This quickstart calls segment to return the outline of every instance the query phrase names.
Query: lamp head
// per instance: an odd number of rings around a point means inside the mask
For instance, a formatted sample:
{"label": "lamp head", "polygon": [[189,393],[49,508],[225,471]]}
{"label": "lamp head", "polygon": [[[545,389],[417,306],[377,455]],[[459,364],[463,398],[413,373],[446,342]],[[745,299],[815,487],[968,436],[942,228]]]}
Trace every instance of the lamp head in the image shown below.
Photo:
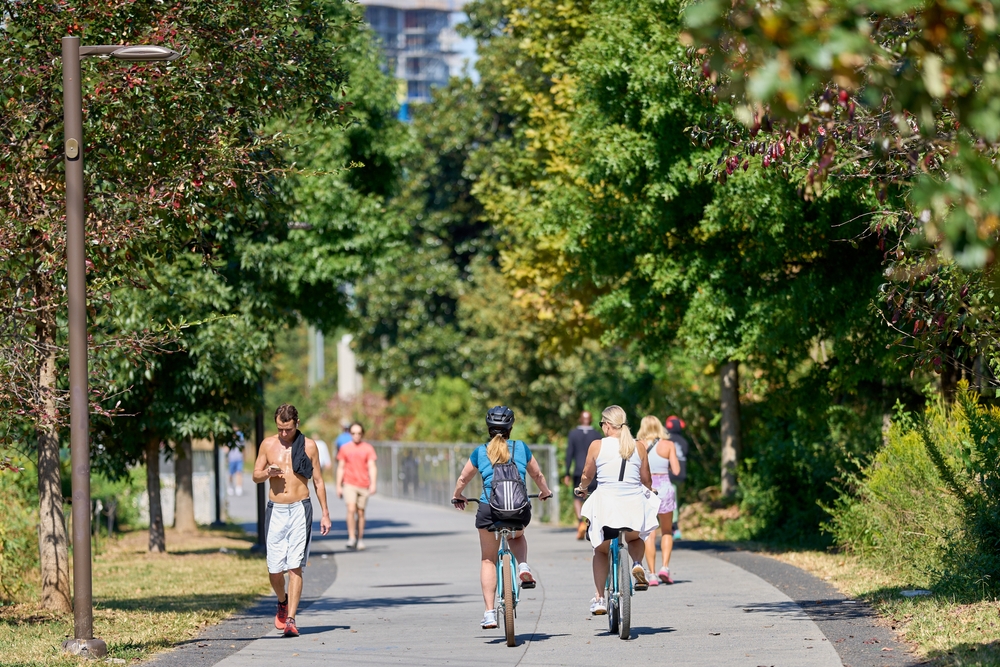
{"label": "lamp head", "polygon": [[131,61],[171,61],[181,57],[182,54],[171,49],[159,46],[149,45],[136,45],[134,46],[124,46],[117,49],[110,53],[110,57],[120,60]]}

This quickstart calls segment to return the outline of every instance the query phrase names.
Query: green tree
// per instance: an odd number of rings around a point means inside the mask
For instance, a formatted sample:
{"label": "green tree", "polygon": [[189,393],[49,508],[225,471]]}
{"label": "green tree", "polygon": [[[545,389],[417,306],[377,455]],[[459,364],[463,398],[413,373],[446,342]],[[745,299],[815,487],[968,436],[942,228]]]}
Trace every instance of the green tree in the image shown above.
{"label": "green tree", "polygon": [[[172,324],[180,329],[173,342],[144,356],[139,365],[129,356],[115,355],[115,389],[125,395],[118,409],[126,415],[105,420],[103,462],[111,474],[124,474],[126,466],[145,457],[151,501],[150,549],[164,550],[162,523],[153,509],[159,483],[156,468],[161,441],[184,442],[196,437],[232,440],[232,415],[253,411],[262,401],[257,384],[266,371],[278,331],[304,318],[322,329],[332,330],[346,321],[349,294],[342,287],[374,269],[383,244],[395,234],[392,216],[385,216],[385,199],[395,191],[398,170],[392,166],[407,149],[408,136],[396,118],[393,82],[376,68],[370,32],[358,30],[334,36],[346,77],[344,93],[351,102],[348,127],[311,121],[304,114],[279,123],[288,126],[293,147],[284,152],[286,164],[297,158],[297,172],[273,183],[265,194],[209,219],[201,236],[212,240],[212,255],[184,251],[154,261],[148,284],[120,296],[128,311],[107,320],[134,329]],[[357,9],[333,4],[327,11],[342,22],[351,23]]]}
{"label": "green tree", "polygon": [[[823,180],[828,174],[869,177],[900,187],[907,196],[908,213],[897,222],[899,230],[922,226],[924,238],[967,269],[991,264],[1000,214],[1000,182],[994,162],[1000,131],[998,27],[996,2],[901,2],[863,3],[838,1],[769,3],[752,0],[733,3],[699,0],[684,11],[691,34],[686,36],[709,77],[720,84],[719,98],[734,98],[747,142],[762,127],[781,120],[780,133],[765,141],[772,146],[781,145],[812,164],[808,181]],[[741,134],[732,126],[727,134]]]}
{"label": "green tree", "polygon": [[[8,442],[36,442],[40,499],[40,540],[43,607],[60,610],[70,609],[67,549],[58,472],[59,431],[65,419],[63,388],[58,381],[66,358],[59,318],[64,309],[63,180],[61,174],[60,38],[67,34],[82,35],[86,42],[160,43],[188,54],[171,65],[86,60],[83,77],[88,205],[89,295],[92,308],[111,302],[120,287],[139,280],[143,258],[192,248],[208,257],[213,251],[210,229],[217,211],[242,210],[238,203],[254,199],[270,186],[283,139],[263,132],[268,121],[308,108],[315,119],[333,123],[341,112],[342,74],[335,37],[348,26],[324,4],[270,2],[221,4],[203,1],[174,4],[115,2],[58,6],[9,0],[0,3],[0,91],[0,133],[0,250],[3,254],[0,294],[2,308],[0,402]],[[107,369],[93,367],[92,383],[98,397],[107,396],[111,379]],[[109,347],[148,349],[154,340],[128,337],[104,342]]]}

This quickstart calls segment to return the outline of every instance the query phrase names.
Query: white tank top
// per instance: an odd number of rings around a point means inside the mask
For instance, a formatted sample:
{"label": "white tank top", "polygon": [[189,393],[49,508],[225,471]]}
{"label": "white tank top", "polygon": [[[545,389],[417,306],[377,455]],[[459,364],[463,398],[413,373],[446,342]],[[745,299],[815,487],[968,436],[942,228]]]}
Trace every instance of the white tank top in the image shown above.
{"label": "white tank top", "polygon": [[665,458],[658,454],[657,449],[659,443],[663,439],[658,439],[655,446],[648,450],[648,462],[651,474],[659,474],[661,475],[670,474],[670,463],[668,458]]}
{"label": "white tank top", "polygon": [[640,471],[641,461],[637,448],[626,462],[623,479],[619,481],[622,469],[622,458],[619,451],[619,439],[614,437],[602,438],[600,451],[596,459],[598,485],[641,485]]}

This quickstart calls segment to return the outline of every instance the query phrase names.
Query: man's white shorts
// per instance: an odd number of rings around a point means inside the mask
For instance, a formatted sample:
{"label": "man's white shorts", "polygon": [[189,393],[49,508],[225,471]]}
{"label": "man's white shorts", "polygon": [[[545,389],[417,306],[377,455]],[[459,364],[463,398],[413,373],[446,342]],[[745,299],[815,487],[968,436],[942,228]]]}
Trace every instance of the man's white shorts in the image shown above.
{"label": "man's white shorts", "polygon": [[312,509],[310,499],[288,504],[269,501],[266,508],[265,523],[265,537],[268,573],[280,573],[297,568],[305,567],[308,558],[311,539],[312,517]]}

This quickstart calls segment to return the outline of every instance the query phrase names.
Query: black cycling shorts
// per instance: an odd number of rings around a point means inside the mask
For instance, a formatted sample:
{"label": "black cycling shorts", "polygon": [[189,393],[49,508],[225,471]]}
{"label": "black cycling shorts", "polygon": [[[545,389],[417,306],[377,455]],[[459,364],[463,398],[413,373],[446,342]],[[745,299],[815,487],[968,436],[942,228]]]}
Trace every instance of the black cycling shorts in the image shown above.
{"label": "black cycling shorts", "polygon": [[[494,516],[492,508],[488,502],[480,502],[476,513],[475,526],[479,529],[490,529],[497,520]],[[531,505],[528,504],[517,519],[511,522],[526,526],[530,523],[531,517]]]}

